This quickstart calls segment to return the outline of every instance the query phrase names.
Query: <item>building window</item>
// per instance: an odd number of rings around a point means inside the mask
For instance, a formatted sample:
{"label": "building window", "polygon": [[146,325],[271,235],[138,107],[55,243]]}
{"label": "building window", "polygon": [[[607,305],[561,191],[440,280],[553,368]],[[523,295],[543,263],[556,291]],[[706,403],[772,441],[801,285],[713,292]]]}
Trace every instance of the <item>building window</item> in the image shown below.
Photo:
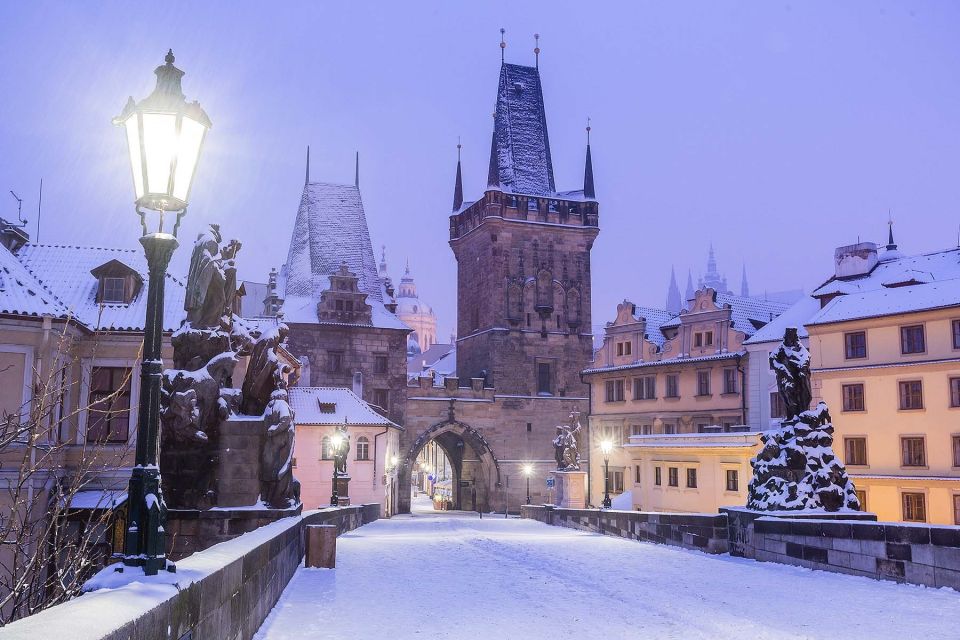
{"label": "building window", "polygon": [[654,483],[657,487],[662,485],[662,476],[661,467],[657,466],[658,467],[654,467]]}
{"label": "building window", "polygon": [[617,356],[623,356],[623,343],[618,341],[617,346]]}
{"label": "building window", "polygon": [[633,394],[635,399],[643,400],[646,399],[656,399],[656,376],[645,376],[640,378],[635,378],[633,382],[634,386]]}
{"label": "building window", "polygon": [[910,326],[901,327],[901,350],[902,354],[916,354],[925,352],[925,344],[924,329],[923,325],[912,325]]}
{"label": "building window", "polygon": [[606,402],[617,402],[624,401],[624,382],[621,378],[617,380],[607,380],[605,384],[605,396]]}
{"label": "building window", "polygon": [[668,485],[672,487],[679,487],[678,478],[678,467],[668,467]]}
{"label": "building window", "polygon": [[953,466],[956,467],[960,467],[960,436],[952,436]]}
{"label": "building window", "polygon": [[641,425],[631,424],[630,427],[630,436],[641,435]]}
{"label": "building window", "polygon": [[86,434],[87,442],[108,443],[120,443],[127,442],[129,434],[131,390],[130,392],[131,369],[120,367],[94,367],[91,373],[89,398],[88,423]]}
{"label": "building window", "polygon": [[694,346],[697,347],[702,347],[703,345],[703,334],[699,332],[698,332],[694,334]]}
{"label": "building window", "polygon": [[739,483],[738,470],[729,469],[725,471],[726,491],[731,492],[739,492]]}
{"label": "building window", "polygon": [[954,517],[955,525],[960,525],[960,494],[954,494],[953,497],[953,503]]}
{"label": "building window", "polygon": [[864,386],[861,382],[857,384],[848,384],[842,385],[842,405],[843,411],[865,411],[864,398]]}
{"label": "building window", "polygon": [[617,342],[617,356],[628,356],[632,354],[632,343],[628,341],[629,342]]}
{"label": "building window", "polygon": [[855,489],[855,494],[857,497],[860,504],[860,508],[859,510],[864,512],[867,511],[867,498],[866,491],[864,490]]}
{"label": "building window", "polygon": [[785,418],[785,406],[782,398],[778,392],[770,392],[770,405],[771,409],[770,416],[773,419],[781,419]]}
{"label": "building window", "polygon": [[926,467],[925,446],[925,441],[923,437],[901,437],[902,461],[902,466],[907,467]]}
{"label": "building window", "polygon": [[737,368],[724,368],[724,394],[737,394]]}
{"label": "building window", "polygon": [[960,349],[960,320],[952,320],[952,344],[954,349]]}
{"label": "building window", "polygon": [[693,468],[687,468],[686,471],[686,488],[697,488],[697,469]]}
{"label": "building window", "polygon": [[676,424],[664,422],[662,426],[663,434],[676,434]]}
{"label": "building window", "polygon": [[126,303],[125,286],[126,279],[122,277],[104,277],[102,280],[102,292],[101,301],[104,303]]}
{"label": "building window", "polygon": [[321,441],[321,460],[332,460],[333,458],[331,446],[331,441],[328,436],[324,436]]}
{"label": "building window", "polygon": [[866,340],[866,336],[865,332],[861,331],[859,332],[845,333],[845,355],[846,359],[858,359],[867,357]]}
{"label": "building window", "polygon": [[389,410],[388,403],[389,405],[389,393],[387,389],[374,389],[372,398],[373,404],[385,411]]}
{"label": "building window", "polygon": [[361,461],[369,460],[369,439],[365,436],[361,436],[357,439],[356,446],[356,460]]}
{"label": "building window", "polygon": [[641,466],[638,464],[635,468],[635,473],[634,482],[637,486],[641,484]]}
{"label": "building window", "polygon": [[374,360],[374,372],[378,374],[386,374],[388,371],[388,357],[385,355],[375,355]]}
{"label": "building window", "polygon": [[666,398],[679,398],[679,393],[678,376],[675,374],[668,374],[666,377]]}
{"label": "building window", "polygon": [[906,492],[902,494],[903,510],[903,520],[909,522],[926,522],[925,503],[925,495],[921,493]]}
{"label": "building window", "polygon": [[866,437],[848,437],[844,438],[845,456],[845,464],[855,466],[863,466],[867,465],[866,445]]}
{"label": "building window", "polygon": [[923,409],[922,390],[922,381],[903,381],[899,382],[899,408],[903,410]]}
{"label": "building window", "polygon": [[331,373],[341,372],[343,366],[343,352],[327,352],[327,371]]}
{"label": "building window", "polygon": [[706,396],[711,395],[710,384],[710,371],[697,371],[697,396]]}
{"label": "building window", "polygon": [[652,425],[648,424],[644,424],[646,425],[642,425],[642,432],[641,430],[642,435],[651,435],[653,431],[652,430]]}
{"label": "building window", "polygon": [[713,331],[707,331],[704,335],[704,345],[708,347],[713,345]]}
{"label": "building window", "polygon": [[611,493],[619,494],[624,492],[623,479],[623,471],[610,470],[607,478],[608,486]]}
{"label": "building window", "polygon": [[950,389],[951,407],[960,407],[960,378],[950,378],[949,382],[950,384]]}
{"label": "building window", "polygon": [[553,390],[551,366],[549,363],[539,362],[537,365],[537,390],[539,394],[551,395]]}

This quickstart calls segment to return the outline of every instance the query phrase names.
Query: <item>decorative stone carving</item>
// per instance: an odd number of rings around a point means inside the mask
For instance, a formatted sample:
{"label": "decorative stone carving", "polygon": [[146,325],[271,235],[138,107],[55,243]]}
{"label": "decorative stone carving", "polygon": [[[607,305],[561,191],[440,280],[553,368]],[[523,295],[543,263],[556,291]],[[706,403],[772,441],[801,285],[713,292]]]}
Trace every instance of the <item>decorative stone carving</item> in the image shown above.
{"label": "decorative stone carving", "polygon": [[809,352],[799,341],[796,328],[787,328],[781,346],[770,356],[770,363],[776,374],[779,392],[786,408],[786,416],[779,429],[762,433],[760,437],[763,448],[751,461],[754,471],[749,487],[748,508],[765,511],[784,510],[818,510],[836,511],[842,508],[859,510],[860,504],[844,466],[832,450],[833,430],[827,405],[821,401],[813,410],[809,410],[811,399]]}
{"label": "decorative stone carving", "polygon": [[557,471],[580,471],[580,456],[576,436],[582,429],[577,412],[570,412],[570,425],[557,425],[556,430],[556,436],[553,441]]}
{"label": "decorative stone carving", "polygon": [[271,392],[271,398],[264,413],[264,442],[261,450],[260,471],[262,502],[273,508],[288,508],[300,503],[300,484],[292,475],[292,466],[295,430],[292,411],[289,405],[286,389],[281,388]]}

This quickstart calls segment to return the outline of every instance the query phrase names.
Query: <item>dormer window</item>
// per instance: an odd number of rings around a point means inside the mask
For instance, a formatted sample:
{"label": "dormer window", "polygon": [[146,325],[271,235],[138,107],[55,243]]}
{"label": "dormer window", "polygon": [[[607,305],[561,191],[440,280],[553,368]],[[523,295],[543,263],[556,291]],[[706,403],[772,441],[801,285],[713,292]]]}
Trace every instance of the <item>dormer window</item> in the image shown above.
{"label": "dormer window", "polygon": [[105,304],[122,304],[126,303],[125,289],[126,279],[121,277],[104,277],[101,284],[102,288],[102,292],[101,301]]}

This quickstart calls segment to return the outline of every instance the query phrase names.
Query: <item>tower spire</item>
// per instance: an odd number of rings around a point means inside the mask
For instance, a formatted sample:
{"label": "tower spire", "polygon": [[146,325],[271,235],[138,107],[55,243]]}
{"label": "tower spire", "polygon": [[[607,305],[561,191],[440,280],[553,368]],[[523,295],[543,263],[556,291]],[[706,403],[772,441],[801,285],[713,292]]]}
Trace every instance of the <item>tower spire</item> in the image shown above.
{"label": "tower spire", "polygon": [[310,148],[308,144],[306,154],[306,160],[305,181],[305,185],[309,184],[310,176]]}
{"label": "tower spire", "polygon": [[691,271],[688,268],[688,276],[686,286],[685,296],[686,302],[695,298],[695,292],[693,284],[692,275]]}
{"label": "tower spire", "polygon": [[892,219],[892,213],[888,209],[888,243],[885,249],[892,251],[897,249],[897,245],[894,240],[893,232],[892,227],[893,224]]}
{"label": "tower spire", "polygon": [[458,211],[461,207],[463,203],[462,174],[461,176],[461,144],[458,136],[457,153],[458,158],[457,162],[454,199],[453,204],[453,211]]}
{"label": "tower spire", "polygon": [[671,266],[671,273],[669,286],[666,301],[666,310],[673,315],[678,315],[682,307],[682,302],[680,298],[680,292],[675,275],[675,270],[673,266]]}
{"label": "tower spire", "polygon": [[539,37],[540,37],[539,33],[534,33],[535,42],[535,46],[534,50],[535,56],[535,67],[539,70],[539,55],[541,50],[539,46]]}
{"label": "tower spire", "polygon": [[741,290],[740,295],[743,297],[749,297],[749,289],[746,271],[744,263],[742,266]]}
{"label": "tower spire", "polygon": [[501,49],[501,62],[503,63],[505,59],[505,50],[506,46],[505,39],[505,29],[501,27],[500,29],[501,37],[500,47]]}
{"label": "tower spire", "polygon": [[359,189],[359,151],[356,151],[355,162],[355,187]]}
{"label": "tower spire", "polygon": [[591,130],[590,119],[588,116],[586,129],[587,141],[584,177],[584,185],[583,187],[584,197],[590,199],[595,199],[595,192],[590,141],[590,134]]}

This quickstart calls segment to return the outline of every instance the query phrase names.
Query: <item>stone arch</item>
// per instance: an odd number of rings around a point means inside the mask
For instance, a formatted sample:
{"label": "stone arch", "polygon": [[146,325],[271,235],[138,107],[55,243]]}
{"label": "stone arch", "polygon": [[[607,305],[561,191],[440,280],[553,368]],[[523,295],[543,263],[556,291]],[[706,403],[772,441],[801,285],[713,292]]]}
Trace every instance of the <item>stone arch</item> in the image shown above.
{"label": "stone arch", "polygon": [[422,449],[431,441],[435,441],[447,456],[454,471],[454,508],[477,508],[477,504],[470,504],[471,500],[462,494],[460,483],[463,471],[463,454],[468,446],[480,460],[479,470],[483,473],[473,476],[479,505],[485,511],[494,510],[501,501],[500,490],[502,486],[500,463],[486,438],[478,430],[467,424],[455,419],[448,419],[434,424],[420,433],[412,444],[405,451],[398,470],[398,485],[401,491],[397,501],[399,513],[410,513],[410,487],[413,468]]}

